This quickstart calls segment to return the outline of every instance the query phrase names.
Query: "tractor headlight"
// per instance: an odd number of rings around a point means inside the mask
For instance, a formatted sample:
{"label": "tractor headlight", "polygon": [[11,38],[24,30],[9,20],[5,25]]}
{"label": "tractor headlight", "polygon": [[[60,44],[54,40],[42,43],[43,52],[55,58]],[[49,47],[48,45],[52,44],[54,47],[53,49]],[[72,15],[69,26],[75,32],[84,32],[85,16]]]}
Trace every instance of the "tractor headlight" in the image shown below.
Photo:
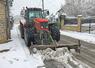
{"label": "tractor headlight", "polygon": [[41,28],[44,28],[42,25]]}
{"label": "tractor headlight", "polygon": [[45,23],[41,23],[41,28],[48,28],[48,23],[46,21]]}

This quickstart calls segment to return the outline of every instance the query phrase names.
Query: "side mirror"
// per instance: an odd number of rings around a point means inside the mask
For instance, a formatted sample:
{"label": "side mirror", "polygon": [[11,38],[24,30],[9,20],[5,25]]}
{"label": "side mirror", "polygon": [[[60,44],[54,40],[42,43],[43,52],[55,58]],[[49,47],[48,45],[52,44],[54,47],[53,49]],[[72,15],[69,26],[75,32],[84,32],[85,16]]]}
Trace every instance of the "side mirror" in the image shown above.
{"label": "side mirror", "polygon": [[48,16],[50,14],[48,10],[47,13]]}
{"label": "side mirror", "polygon": [[47,16],[50,14],[48,10],[44,10],[44,15]]}

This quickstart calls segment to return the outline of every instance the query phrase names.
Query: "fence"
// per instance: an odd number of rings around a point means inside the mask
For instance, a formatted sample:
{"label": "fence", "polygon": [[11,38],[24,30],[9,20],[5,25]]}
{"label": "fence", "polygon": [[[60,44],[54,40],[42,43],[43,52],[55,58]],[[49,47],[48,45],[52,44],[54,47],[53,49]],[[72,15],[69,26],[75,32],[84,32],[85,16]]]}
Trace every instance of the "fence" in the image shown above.
{"label": "fence", "polygon": [[91,16],[85,17],[80,16],[80,15],[76,17],[69,17],[62,15],[60,17],[59,15],[58,21],[58,25],[60,29],[65,30],[76,31],[81,32],[79,31],[83,32],[94,33],[95,35],[95,16]]}
{"label": "fence", "polygon": [[65,30],[77,31],[81,31],[81,20],[82,16],[74,17],[69,17],[62,15],[61,15],[58,20],[59,26],[60,29]]}
{"label": "fence", "polygon": [[84,32],[93,33],[93,31],[95,35],[95,17],[93,16],[94,17],[91,16],[89,17],[83,17],[81,21],[82,21],[81,31]]}

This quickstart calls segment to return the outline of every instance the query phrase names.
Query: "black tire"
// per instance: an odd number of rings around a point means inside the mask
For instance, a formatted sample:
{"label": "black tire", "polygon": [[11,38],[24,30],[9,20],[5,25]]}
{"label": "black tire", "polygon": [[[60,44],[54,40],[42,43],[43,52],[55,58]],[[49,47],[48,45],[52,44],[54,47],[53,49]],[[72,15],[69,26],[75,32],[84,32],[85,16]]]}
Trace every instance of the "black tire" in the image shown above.
{"label": "black tire", "polygon": [[29,47],[31,46],[31,41],[33,44],[37,44],[35,43],[34,34],[34,30],[31,30],[31,28],[26,28],[28,29],[24,29],[24,37],[26,45]]}
{"label": "black tire", "polygon": [[54,41],[55,39],[57,42],[60,41],[60,31],[56,26],[52,25],[50,28],[51,35]]}
{"label": "black tire", "polygon": [[24,39],[24,31],[23,24],[20,23],[20,30],[21,38]]}
{"label": "black tire", "polygon": [[25,30],[24,32],[24,39],[27,46],[28,47],[32,46],[31,45],[31,39],[29,37],[27,32]]}
{"label": "black tire", "polygon": [[31,46],[31,41],[28,37],[26,41],[25,39],[25,42],[28,48],[29,47]]}

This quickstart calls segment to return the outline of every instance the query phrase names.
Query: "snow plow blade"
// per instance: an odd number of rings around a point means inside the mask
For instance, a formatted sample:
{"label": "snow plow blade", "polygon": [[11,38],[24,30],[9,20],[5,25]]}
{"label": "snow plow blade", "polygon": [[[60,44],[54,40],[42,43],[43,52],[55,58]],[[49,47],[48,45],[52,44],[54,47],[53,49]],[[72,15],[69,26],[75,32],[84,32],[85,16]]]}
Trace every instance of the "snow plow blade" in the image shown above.
{"label": "snow plow blade", "polygon": [[77,49],[79,45],[77,44],[59,44],[57,45],[33,45],[29,48],[37,48],[39,50],[43,50],[48,48],[55,49],[53,48],[58,48],[67,47],[69,49]]}

